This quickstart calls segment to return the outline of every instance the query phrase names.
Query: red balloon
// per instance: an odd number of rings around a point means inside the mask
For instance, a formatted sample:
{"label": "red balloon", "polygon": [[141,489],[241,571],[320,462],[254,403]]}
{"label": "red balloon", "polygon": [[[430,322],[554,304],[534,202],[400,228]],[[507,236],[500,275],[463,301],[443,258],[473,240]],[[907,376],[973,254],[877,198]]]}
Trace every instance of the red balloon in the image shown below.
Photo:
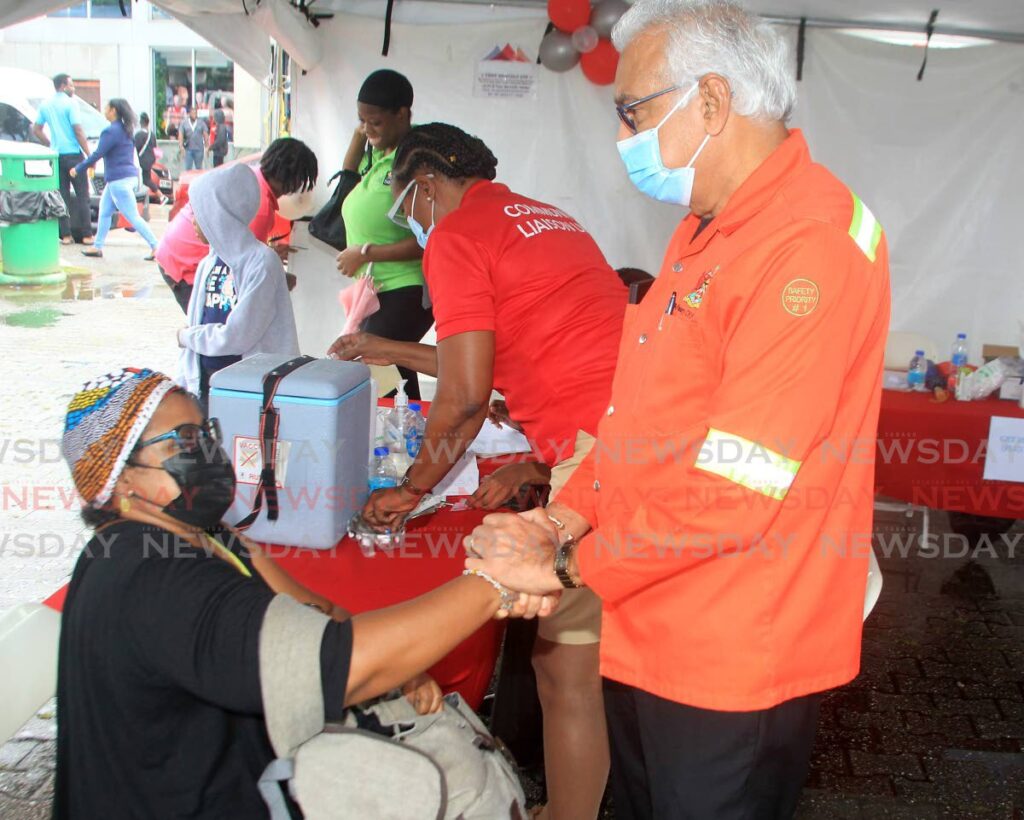
{"label": "red balloon", "polygon": [[579,28],[588,24],[591,12],[589,0],[548,0],[548,13],[549,17],[556,27],[562,31],[570,34]]}
{"label": "red balloon", "polygon": [[618,52],[610,41],[602,38],[595,49],[581,56],[580,64],[583,72],[590,81],[597,85],[610,85],[614,80],[619,56]]}

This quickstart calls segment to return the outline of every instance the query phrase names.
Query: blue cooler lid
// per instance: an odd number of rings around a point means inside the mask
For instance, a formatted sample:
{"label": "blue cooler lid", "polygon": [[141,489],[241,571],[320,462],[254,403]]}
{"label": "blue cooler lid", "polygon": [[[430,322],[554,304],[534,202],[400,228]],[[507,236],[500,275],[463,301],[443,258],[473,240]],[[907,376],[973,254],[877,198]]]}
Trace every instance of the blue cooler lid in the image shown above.
{"label": "blue cooler lid", "polygon": [[[370,370],[366,365],[356,362],[347,362],[330,359],[317,359],[298,368],[283,379],[277,393],[280,398],[285,396],[326,400],[336,400],[369,382]],[[262,399],[264,376],[276,367],[288,361],[293,357],[274,354],[256,354],[221,370],[212,375],[210,385],[212,390],[252,393]]]}

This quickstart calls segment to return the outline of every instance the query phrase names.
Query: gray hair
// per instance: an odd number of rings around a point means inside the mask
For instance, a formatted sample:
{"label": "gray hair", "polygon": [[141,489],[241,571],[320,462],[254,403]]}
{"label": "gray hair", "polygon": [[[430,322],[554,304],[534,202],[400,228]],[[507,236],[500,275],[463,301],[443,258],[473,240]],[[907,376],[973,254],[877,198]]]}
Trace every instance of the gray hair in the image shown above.
{"label": "gray hair", "polygon": [[669,36],[664,60],[672,80],[685,88],[709,73],[717,73],[729,81],[733,94],[733,107],[737,114],[755,119],[784,122],[789,119],[796,101],[796,87],[786,42],[770,24],[730,0],[637,0],[615,26],[612,37],[615,47],[621,52],[634,38],[652,28],[664,29]]}

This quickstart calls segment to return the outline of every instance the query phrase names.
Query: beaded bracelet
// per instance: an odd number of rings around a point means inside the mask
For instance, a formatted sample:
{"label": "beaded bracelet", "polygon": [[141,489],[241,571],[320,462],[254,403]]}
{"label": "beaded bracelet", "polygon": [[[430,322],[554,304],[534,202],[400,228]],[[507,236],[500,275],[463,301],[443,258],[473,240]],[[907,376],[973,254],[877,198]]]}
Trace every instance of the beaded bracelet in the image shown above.
{"label": "beaded bracelet", "polygon": [[501,594],[501,604],[498,611],[510,612],[517,602],[519,597],[517,593],[502,585],[488,574],[480,570],[472,569],[465,569],[462,574],[465,576],[475,576],[484,580],[493,586]]}

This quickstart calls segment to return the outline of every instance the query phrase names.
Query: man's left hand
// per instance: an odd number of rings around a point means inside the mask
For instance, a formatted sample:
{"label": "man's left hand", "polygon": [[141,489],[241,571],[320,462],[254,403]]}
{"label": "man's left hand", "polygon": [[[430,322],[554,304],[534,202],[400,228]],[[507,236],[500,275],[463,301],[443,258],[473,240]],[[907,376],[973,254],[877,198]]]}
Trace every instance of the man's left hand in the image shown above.
{"label": "man's left hand", "polygon": [[369,525],[373,527],[395,530],[399,528],[407,515],[418,505],[420,499],[398,487],[394,487],[378,490],[371,494],[362,511],[362,516]]}
{"label": "man's left hand", "polygon": [[483,571],[508,588],[534,595],[543,595],[559,591],[563,588],[554,572],[554,555],[558,545],[557,531],[541,510],[533,510],[523,514],[491,514],[462,542],[467,552],[466,568]]}

